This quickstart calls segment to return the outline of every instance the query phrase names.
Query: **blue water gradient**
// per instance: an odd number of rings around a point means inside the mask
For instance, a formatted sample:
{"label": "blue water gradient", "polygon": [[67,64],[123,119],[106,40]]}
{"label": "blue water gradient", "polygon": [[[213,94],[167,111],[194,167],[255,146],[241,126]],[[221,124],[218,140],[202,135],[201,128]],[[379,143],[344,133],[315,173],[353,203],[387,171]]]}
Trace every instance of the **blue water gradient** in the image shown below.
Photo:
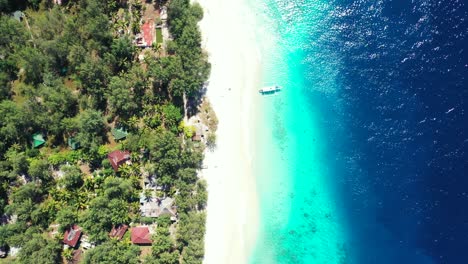
{"label": "blue water gradient", "polygon": [[467,115],[468,40],[468,18],[466,4],[462,1],[395,0],[377,1],[264,0],[251,3],[259,21],[258,42],[263,43],[264,81],[285,86],[285,91],[274,97],[262,98],[263,110],[258,141],[257,176],[261,207],[261,228],[258,242],[251,263],[468,263],[468,120]]}

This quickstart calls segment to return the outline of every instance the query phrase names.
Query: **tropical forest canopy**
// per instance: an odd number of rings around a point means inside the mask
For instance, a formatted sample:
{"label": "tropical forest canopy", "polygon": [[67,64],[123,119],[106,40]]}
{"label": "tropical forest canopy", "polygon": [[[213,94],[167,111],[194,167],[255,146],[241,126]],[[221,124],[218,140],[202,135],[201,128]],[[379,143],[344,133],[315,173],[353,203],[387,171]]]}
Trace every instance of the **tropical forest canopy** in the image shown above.
{"label": "tropical forest canopy", "polygon": [[[71,259],[69,250],[64,250],[61,242],[64,230],[76,224],[96,247],[84,252],[83,263],[201,263],[204,255],[203,242],[205,224],[206,184],[196,176],[203,158],[203,145],[192,142],[182,122],[185,115],[194,113],[203,95],[202,87],[208,77],[210,69],[206,54],[201,50],[201,37],[197,23],[204,15],[201,7],[186,0],[158,1],[76,0],[61,1],[61,6],[50,0],[0,0],[0,214],[3,218],[0,228],[0,249],[20,248],[18,255],[8,261],[16,263],[59,263]],[[158,44],[144,50],[135,46],[134,37],[139,31],[142,15],[148,2],[158,7],[166,4],[168,12],[168,25],[172,38],[165,41],[164,47]],[[146,219],[139,214],[139,203],[143,182],[148,175],[153,175],[161,188],[153,195],[174,197],[179,217],[175,224],[164,218]],[[114,224],[157,223],[157,228],[150,254],[143,256],[139,247],[129,242],[128,234],[119,242],[108,235]],[[132,163],[123,165],[117,172],[111,167],[107,154],[116,149],[130,151]],[[116,127],[125,128],[128,135],[123,141],[113,142],[110,131]],[[71,139],[80,146],[72,150],[69,146]],[[44,139],[45,144],[35,148],[35,141]],[[22,11],[20,18],[12,14],[16,11]],[[54,226],[58,226],[54,236]]]}

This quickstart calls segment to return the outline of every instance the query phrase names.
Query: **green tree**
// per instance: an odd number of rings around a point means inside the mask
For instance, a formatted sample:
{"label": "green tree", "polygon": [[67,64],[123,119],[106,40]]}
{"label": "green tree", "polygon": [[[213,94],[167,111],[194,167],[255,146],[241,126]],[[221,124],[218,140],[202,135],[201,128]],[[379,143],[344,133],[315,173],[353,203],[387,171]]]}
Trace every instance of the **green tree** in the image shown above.
{"label": "green tree", "polygon": [[78,215],[76,209],[75,209],[68,206],[61,208],[57,213],[56,220],[57,222],[60,226],[60,231],[63,232],[68,228],[77,223],[78,221]]}
{"label": "green tree", "polygon": [[62,178],[60,181],[64,186],[66,189],[71,190],[75,190],[79,188],[83,185],[84,182],[83,177],[84,176],[79,167],[76,166],[64,165],[60,167],[60,170],[64,173]]}
{"label": "green tree", "polygon": [[104,263],[127,264],[136,264],[140,263],[139,261],[140,249],[136,246],[131,244],[123,243],[113,240],[111,240],[100,245],[88,251],[83,259],[83,263],[87,264],[96,263]]}
{"label": "green tree", "polygon": [[173,0],[169,2],[168,9],[168,20],[170,28],[170,30],[172,34],[176,39],[181,35],[183,30],[186,25],[187,21],[187,17],[189,17],[189,0]]}
{"label": "green tree", "polygon": [[161,131],[151,136],[152,138],[150,145],[150,151],[151,159],[155,164],[156,172],[158,176],[158,183],[162,185],[171,186],[173,183],[173,179],[181,165],[180,159],[181,151],[181,143],[172,133],[165,131]]}
{"label": "green tree", "polygon": [[116,66],[116,71],[114,72],[118,72],[124,69],[127,69],[129,64],[130,64],[134,57],[135,50],[135,46],[130,39],[131,38],[125,37],[120,37],[122,38],[114,39],[112,44],[111,47],[111,53],[113,56],[113,60],[114,58]]}
{"label": "green tree", "polygon": [[113,77],[109,85],[108,99],[108,103],[109,107],[114,114],[120,116],[124,118],[128,118],[132,116],[136,111],[139,105],[135,101],[133,93],[131,89],[131,85],[125,78],[119,77]]}
{"label": "green tree", "polygon": [[155,258],[151,255],[148,255],[145,259],[144,263],[149,264],[179,264],[180,254],[178,250],[174,250],[176,251],[168,252],[164,252],[160,254],[157,258]]}
{"label": "green tree", "polygon": [[39,203],[42,199],[43,191],[40,185],[31,182],[23,185],[16,189],[11,196],[13,204],[18,203],[20,203],[31,200],[35,203]]}
{"label": "green tree", "polygon": [[176,235],[177,240],[180,246],[184,247],[188,245],[193,241],[203,241],[204,236],[205,232],[205,227],[206,213],[200,213],[191,211],[187,214],[181,214],[179,224]]}
{"label": "green tree", "polygon": [[203,262],[204,250],[203,240],[193,240],[188,246],[184,247],[183,251],[182,252],[182,259],[181,263],[186,264],[200,264]]}
{"label": "green tree", "polygon": [[8,98],[11,94],[11,86],[10,82],[15,79],[18,72],[18,67],[17,56],[15,56],[15,52],[26,42],[28,37],[24,25],[9,16],[0,16],[0,57],[2,58],[0,61],[0,100]]}
{"label": "green tree", "polygon": [[107,15],[105,2],[97,0],[85,0],[80,3],[84,11],[79,13],[77,18],[78,32],[77,32],[85,42],[88,49],[93,50],[97,50],[103,53],[110,46],[112,41],[112,37],[110,29],[109,19]]}
{"label": "green tree", "polygon": [[75,72],[82,63],[84,63],[86,58],[87,58],[87,52],[85,48],[81,45],[75,44],[69,48],[70,50],[67,56],[67,59],[69,63],[70,69],[71,71]]}
{"label": "green tree", "polygon": [[156,233],[153,237],[152,250],[152,254],[154,258],[158,258],[162,253],[166,252],[170,252],[174,245],[174,244],[170,236],[169,230],[165,227],[158,227]]}
{"label": "green tree", "polygon": [[50,8],[48,12],[40,12],[32,17],[34,19],[29,19],[31,27],[31,31],[34,36],[34,44],[46,55],[47,63],[49,70],[59,73],[65,73],[63,70],[67,63],[67,57],[69,50],[69,46],[66,40],[63,36],[64,30],[63,26],[66,22],[67,18],[66,13],[61,11],[56,5],[54,8]]}
{"label": "green tree", "polygon": [[135,199],[132,185],[129,181],[119,178],[108,177],[104,182],[102,194],[93,199],[90,203],[88,210],[83,213],[80,219],[81,225],[89,236],[92,241],[100,242],[108,240],[108,233],[111,229],[112,225],[115,225],[129,222],[129,203],[134,199]]}
{"label": "green tree", "polygon": [[149,76],[153,78],[154,83],[156,87],[168,87],[171,82],[176,79],[182,79],[184,72],[183,74],[182,62],[179,56],[170,56],[168,57],[164,57],[153,60],[150,61]]}
{"label": "green tree", "polygon": [[5,156],[5,157],[12,169],[12,172],[15,176],[20,174],[24,174],[28,172],[29,164],[29,163],[26,156],[24,152],[18,152],[17,148],[11,147],[7,152]]}
{"label": "green tree", "polygon": [[64,128],[61,121],[63,118],[67,118],[75,116],[77,112],[77,100],[70,90],[63,85],[60,80],[55,77],[51,77],[47,84],[40,87],[38,95],[42,98],[41,103],[43,109],[41,113],[36,113],[36,120],[38,114],[40,114],[43,120],[38,125],[44,126],[47,129],[49,136],[55,135],[53,136],[59,137],[63,134]]}
{"label": "green tree", "polygon": [[197,182],[195,192],[194,199],[196,203],[197,209],[202,210],[206,207],[208,198],[207,187],[206,181],[202,180],[201,180]]}
{"label": "green tree", "polygon": [[40,180],[43,184],[47,186],[53,179],[51,174],[50,165],[46,159],[33,159],[30,164],[28,171],[28,174],[35,180]]}
{"label": "green tree", "polygon": [[25,131],[27,131],[28,125],[30,122],[29,118],[22,107],[9,100],[4,101],[0,102],[0,124],[2,124],[0,127],[0,138],[3,138],[0,142],[0,150],[5,151],[14,143],[26,143],[26,135]]}
{"label": "green tree", "polygon": [[88,210],[84,212],[80,218],[80,223],[84,230],[88,235],[90,240],[96,242],[102,242],[108,240],[108,233],[112,227],[112,212],[109,207],[109,201],[103,197],[95,197],[91,202]]}
{"label": "green tree", "polygon": [[118,199],[126,201],[130,201],[134,198],[133,196],[134,192],[133,194],[134,189],[129,181],[121,178],[109,177],[104,181],[103,187],[104,191],[104,195],[107,199],[111,200],[112,199]]}
{"label": "green tree", "polygon": [[196,170],[193,168],[182,168],[184,169],[180,169],[177,174],[180,179],[186,183],[190,184],[194,184],[197,180],[198,179]]}
{"label": "green tree", "polygon": [[56,241],[51,239],[45,239],[42,235],[38,234],[34,234],[31,239],[26,242],[22,247],[19,253],[18,258],[18,263],[23,264],[30,264],[32,259],[36,263],[46,264],[50,264],[61,263],[61,250],[62,246]]}
{"label": "green tree", "polygon": [[94,146],[96,148],[103,143],[106,135],[104,120],[100,111],[93,110],[89,109],[82,112],[75,117],[70,119],[63,120],[65,129],[71,134],[76,134],[75,139],[80,142],[82,149],[89,152]]}
{"label": "green tree", "polygon": [[107,87],[111,73],[109,68],[101,58],[95,57],[87,56],[82,64],[78,68],[78,77],[81,82],[82,86],[82,91],[84,94],[91,95],[95,101],[93,107],[93,108],[98,109],[105,110],[105,88]]}
{"label": "green tree", "polygon": [[20,68],[24,70],[24,81],[27,83],[36,85],[42,82],[44,73],[48,67],[47,62],[47,56],[43,54],[40,50],[32,47],[25,47],[19,51],[17,55],[17,60]]}
{"label": "green tree", "polygon": [[167,104],[163,106],[162,105],[162,109],[164,126],[168,129],[174,133],[178,133],[178,125],[182,118],[181,110],[172,104]]}

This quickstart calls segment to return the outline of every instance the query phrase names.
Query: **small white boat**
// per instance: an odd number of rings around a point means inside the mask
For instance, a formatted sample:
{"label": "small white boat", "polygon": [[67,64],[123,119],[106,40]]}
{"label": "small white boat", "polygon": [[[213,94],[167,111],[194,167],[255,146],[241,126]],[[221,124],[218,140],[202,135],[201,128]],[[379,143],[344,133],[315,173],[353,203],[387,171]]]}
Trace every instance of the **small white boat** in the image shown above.
{"label": "small white boat", "polygon": [[268,86],[264,87],[258,91],[262,94],[272,94],[278,92],[282,90],[282,87],[277,85],[272,85],[274,86]]}

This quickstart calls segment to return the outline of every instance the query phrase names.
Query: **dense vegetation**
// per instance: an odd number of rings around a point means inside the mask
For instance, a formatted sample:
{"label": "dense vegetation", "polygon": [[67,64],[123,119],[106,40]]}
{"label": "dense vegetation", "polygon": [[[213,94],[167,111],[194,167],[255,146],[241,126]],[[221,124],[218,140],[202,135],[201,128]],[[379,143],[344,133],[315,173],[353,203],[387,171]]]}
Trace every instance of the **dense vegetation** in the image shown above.
{"label": "dense vegetation", "polygon": [[[96,247],[84,253],[83,263],[201,263],[203,256],[203,240],[205,224],[206,184],[196,176],[203,157],[203,145],[194,143],[187,137],[182,121],[185,113],[194,113],[202,95],[201,90],[211,68],[200,46],[201,38],[197,23],[204,15],[199,5],[191,5],[188,0],[173,0],[168,2],[168,23],[173,40],[168,41],[163,56],[157,46],[145,52],[135,47],[132,40],[139,27],[139,16],[144,8],[141,1],[93,0],[62,1],[62,5],[55,5],[52,0],[0,0],[0,215],[6,216],[0,227],[0,248],[21,247],[18,257],[8,260],[17,263],[60,263],[70,258],[70,252],[62,248],[63,231],[74,224],[78,224]],[[155,175],[157,184],[163,187],[158,195],[175,197],[180,220],[174,223],[164,217],[151,220],[158,223],[150,255],[140,258],[140,247],[130,244],[128,236],[120,241],[108,238],[112,225],[148,222],[140,216],[138,203],[145,175]],[[116,173],[111,167],[106,154],[115,149],[130,150],[132,165],[123,165]],[[130,134],[121,142],[113,142],[109,132],[115,126],[125,127]],[[32,148],[32,135],[41,133],[47,142],[40,148]],[[80,143],[80,149],[70,150],[66,144],[71,137]],[[10,14],[21,9],[25,14],[22,19],[16,19]],[[58,229],[54,236],[53,229],[57,223]],[[137,59],[140,54],[144,54],[144,60]],[[123,14],[127,19],[115,19]]]}

